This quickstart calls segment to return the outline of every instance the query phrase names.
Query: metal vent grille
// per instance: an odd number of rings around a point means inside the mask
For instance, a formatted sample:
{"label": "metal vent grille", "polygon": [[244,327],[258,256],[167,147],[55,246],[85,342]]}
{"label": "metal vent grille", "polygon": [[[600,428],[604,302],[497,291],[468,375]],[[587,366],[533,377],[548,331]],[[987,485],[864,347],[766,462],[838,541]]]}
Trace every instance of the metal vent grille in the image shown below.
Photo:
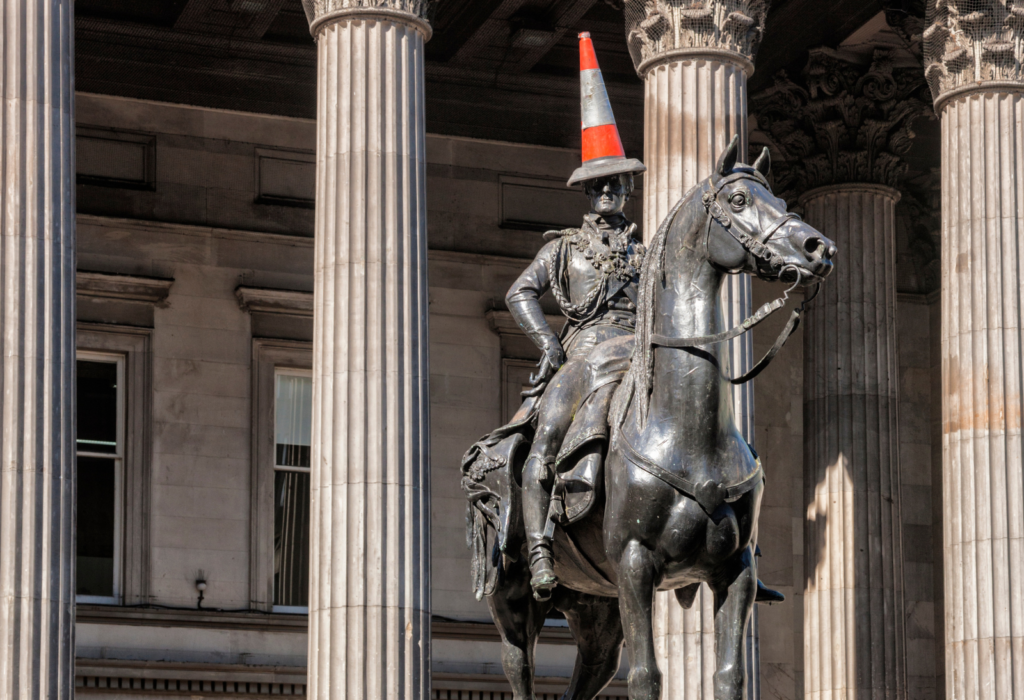
{"label": "metal vent grille", "polygon": [[1017,81],[1024,77],[1022,38],[1024,34],[1024,0],[938,0],[928,3],[924,41],[925,73],[934,96],[953,89],[976,82],[989,81]]}

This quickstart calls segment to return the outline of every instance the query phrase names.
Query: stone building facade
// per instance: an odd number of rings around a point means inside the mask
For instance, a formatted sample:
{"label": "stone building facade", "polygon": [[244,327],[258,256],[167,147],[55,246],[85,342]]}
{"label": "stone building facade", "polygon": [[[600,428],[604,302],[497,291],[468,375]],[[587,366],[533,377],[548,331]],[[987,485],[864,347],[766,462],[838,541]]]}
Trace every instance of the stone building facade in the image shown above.
{"label": "stone building facade", "polygon": [[[1021,351],[1019,246],[1024,219],[1024,7],[1015,0],[700,0],[253,0],[11,0],[0,8],[2,228],[3,464],[0,501],[0,698],[268,697],[511,700],[486,606],[471,594],[458,461],[471,442],[509,417],[539,356],[501,304],[508,287],[542,244],[542,231],[577,224],[587,202],[563,183],[579,162],[577,32],[594,37],[627,152],[649,165],[626,212],[650,232],[684,191],[708,175],[718,153],[734,135],[773,154],[773,188],[841,247],[835,273],[812,303],[805,325],[768,371],[734,394],[735,409],[768,474],[760,524],[760,577],[789,600],[758,609],[752,634],[751,698],[1024,698],[1024,455],[1020,441]],[[705,594],[689,612],[659,595],[655,625],[668,698],[711,700],[712,601]],[[575,649],[563,620],[551,619],[540,642],[538,693],[554,698],[572,670]],[[775,294],[738,276],[723,293],[725,320],[736,322]],[[729,347],[738,368],[768,348],[781,320]],[[606,697],[626,697],[626,661]]]}

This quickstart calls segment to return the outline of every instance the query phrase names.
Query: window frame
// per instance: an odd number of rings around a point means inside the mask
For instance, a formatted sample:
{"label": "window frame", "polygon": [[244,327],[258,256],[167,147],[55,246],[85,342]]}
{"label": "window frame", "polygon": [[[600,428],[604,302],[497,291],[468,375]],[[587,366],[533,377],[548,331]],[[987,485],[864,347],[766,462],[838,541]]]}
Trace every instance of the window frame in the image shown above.
{"label": "window frame", "polygon": [[[502,418],[503,425],[508,423],[516,413],[523,402],[522,393],[528,383],[529,376],[537,372],[537,362],[532,360],[525,360],[513,358],[503,357],[502,362],[501,398]],[[528,380],[523,382],[516,381],[516,377]]]}
{"label": "window frame", "polygon": [[122,587],[124,513],[125,430],[125,387],[125,366],[128,360],[123,353],[76,350],[76,363],[83,362],[114,364],[116,368],[115,452],[111,453],[97,452],[80,449],[76,434],[76,464],[78,458],[83,457],[111,460],[114,464],[114,539],[112,589],[112,596],[103,596],[76,594],[76,603],[89,604],[120,605],[121,601]]}
{"label": "window frame", "polygon": [[[312,369],[304,369],[281,366],[274,366],[275,391],[274,406],[274,463],[275,481],[277,472],[303,473],[311,476],[311,467],[294,467],[277,464],[276,421],[276,384],[278,376],[292,376],[307,377],[312,381],[313,376]],[[308,614],[308,606],[290,606],[273,604],[273,596],[271,602],[271,612],[289,614]],[[276,489],[273,497],[276,498]]]}
{"label": "window frame", "polygon": [[152,446],[152,358],[151,347],[152,329],[108,324],[77,323],[76,360],[94,357],[120,357],[120,370],[118,375],[120,468],[116,470],[119,478],[120,492],[115,503],[120,512],[115,521],[115,596],[75,596],[78,604],[133,605],[149,603],[150,546],[149,534]]}
{"label": "window frame", "polygon": [[253,386],[252,450],[251,481],[252,485],[250,575],[250,607],[267,613],[308,615],[308,608],[303,606],[274,606],[274,507],[276,463],[275,387],[276,377],[279,372],[294,372],[312,376],[312,342],[255,338],[253,342],[252,370]]}

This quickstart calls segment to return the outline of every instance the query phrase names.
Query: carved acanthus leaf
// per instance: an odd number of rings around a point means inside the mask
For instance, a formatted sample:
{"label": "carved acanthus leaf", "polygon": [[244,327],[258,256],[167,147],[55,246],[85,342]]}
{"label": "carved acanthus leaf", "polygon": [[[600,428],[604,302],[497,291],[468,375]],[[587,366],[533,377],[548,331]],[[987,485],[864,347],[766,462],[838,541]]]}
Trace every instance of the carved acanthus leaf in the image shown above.
{"label": "carved acanthus leaf", "polygon": [[429,20],[433,9],[434,0],[301,0],[308,20],[312,26],[314,21],[328,14],[341,10],[356,10],[360,9],[393,11],[412,15],[423,20]]}
{"label": "carved acanthus leaf", "polygon": [[1024,83],[1024,0],[929,0],[927,27],[924,31],[924,49],[925,73],[934,98],[938,98],[949,91],[989,81],[1007,81]]}
{"label": "carved acanthus leaf", "polygon": [[900,38],[909,52],[920,61],[923,51],[923,33],[925,26],[926,0],[882,0],[882,5],[888,25]]}
{"label": "carved acanthus leaf", "polygon": [[908,168],[901,158],[909,151],[914,136],[912,125],[917,118],[930,112],[924,82],[917,70],[894,68],[893,50],[877,49],[870,65],[858,64],[845,59],[828,49],[814,49],[804,72],[804,86],[798,85],[783,72],[778,75],[774,85],[751,98],[759,129],[769,142],[772,151],[777,193],[784,197],[799,195],[813,188],[833,184],[866,183],[896,186]]}
{"label": "carved acanthus leaf", "polygon": [[678,51],[709,49],[730,51],[752,62],[763,35],[769,0],[626,0],[624,6],[628,47],[637,70],[664,55]]}

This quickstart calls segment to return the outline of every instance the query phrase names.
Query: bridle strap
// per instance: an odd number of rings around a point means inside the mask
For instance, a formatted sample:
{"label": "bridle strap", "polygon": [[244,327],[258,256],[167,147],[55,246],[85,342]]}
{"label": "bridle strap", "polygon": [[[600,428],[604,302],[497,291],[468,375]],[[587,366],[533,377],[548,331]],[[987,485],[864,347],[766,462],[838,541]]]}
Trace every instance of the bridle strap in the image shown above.
{"label": "bridle strap", "polygon": [[652,334],[651,343],[656,346],[675,348],[685,348],[716,344],[728,341],[741,335],[755,327],[784,306],[786,302],[786,298],[779,298],[771,302],[765,304],[761,307],[751,316],[745,319],[739,324],[731,329],[712,335],[683,338],[672,338],[658,334]]}
{"label": "bridle strap", "polygon": [[[799,220],[799,216],[793,213],[787,213],[775,220],[756,238],[744,233],[734,233],[731,218],[716,199],[723,186],[742,179],[762,180],[749,173],[735,173],[723,179],[718,186],[709,178],[707,182],[707,188],[702,198],[708,214],[705,233],[705,246],[709,238],[712,222],[716,221],[756,259],[759,267],[764,264],[782,273],[788,267],[792,267],[796,274],[796,281],[781,297],[763,305],[753,314],[731,329],[716,334],[683,338],[673,338],[659,334],[651,334],[650,346],[680,349],[696,348],[727,342],[748,332],[786,305],[790,293],[801,281],[801,272],[795,265],[785,266],[779,256],[767,249],[766,243],[783,226],[791,220]],[[806,298],[799,308],[793,310],[787,323],[768,352],[747,372],[737,378],[723,377],[735,386],[748,382],[758,375],[768,366],[798,327],[805,307],[817,294],[820,287],[820,282],[810,297]]]}
{"label": "bridle strap", "polygon": [[[762,306],[756,313],[728,331],[713,335],[678,339],[656,334],[652,335],[650,343],[652,347],[665,347],[679,349],[686,349],[721,343],[730,340],[747,332],[784,306],[788,297],[788,289],[786,295]],[[798,327],[805,307],[817,295],[821,283],[816,286],[814,293],[802,303],[799,308],[793,310],[787,323],[768,352],[747,372],[737,378],[722,377],[734,385],[739,385],[750,381],[757,376],[769,365]]]}
{"label": "bridle strap", "polygon": [[[779,229],[791,220],[799,220],[800,216],[790,211],[775,220],[755,237],[741,231],[736,231],[731,217],[717,200],[718,195],[725,186],[740,180],[752,180],[768,187],[767,181],[762,177],[753,173],[742,172],[732,174],[722,179],[716,184],[709,176],[702,200],[708,215],[706,222],[704,241],[705,249],[709,243],[712,223],[716,222],[732,236],[748,253],[754,257],[758,268],[765,271],[772,271],[780,269],[784,266],[784,261],[780,256],[768,249],[766,244]],[[727,272],[739,272],[739,268]]]}

